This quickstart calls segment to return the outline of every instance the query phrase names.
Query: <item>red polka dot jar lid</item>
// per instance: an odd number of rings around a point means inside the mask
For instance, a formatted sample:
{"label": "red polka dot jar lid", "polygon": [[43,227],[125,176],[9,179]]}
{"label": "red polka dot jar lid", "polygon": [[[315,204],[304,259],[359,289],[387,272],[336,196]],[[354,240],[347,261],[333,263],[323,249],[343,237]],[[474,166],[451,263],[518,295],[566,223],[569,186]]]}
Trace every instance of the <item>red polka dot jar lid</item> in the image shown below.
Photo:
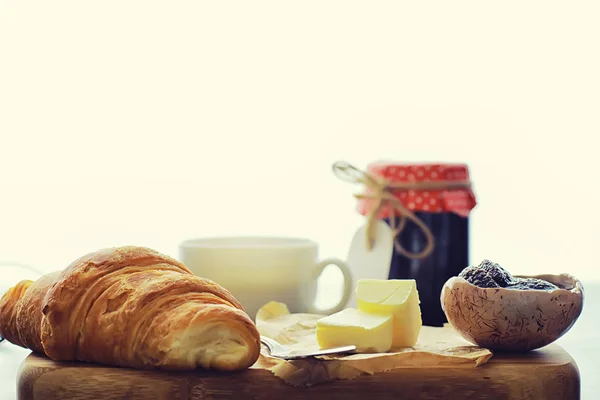
{"label": "red polka dot jar lid", "polygon": [[[367,165],[367,173],[382,178],[391,183],[454,182],[469,181],[469,172],[467,164],[441,163],[404,163],[377,161]],[[438,213],[451,212],[466,218],[476,205],[476,198],[471,188],[461,188],[459,189],[437,189],[433,190],[403,189],[389,189],[391,193],[407,208],[415,212],[423,212]],[[366,215],[372,204],[372,199],[359,199],[358,210],[361,214]],[[387,218],[389,214],[389,209],[387,205],[382,208],[378,218]]]}

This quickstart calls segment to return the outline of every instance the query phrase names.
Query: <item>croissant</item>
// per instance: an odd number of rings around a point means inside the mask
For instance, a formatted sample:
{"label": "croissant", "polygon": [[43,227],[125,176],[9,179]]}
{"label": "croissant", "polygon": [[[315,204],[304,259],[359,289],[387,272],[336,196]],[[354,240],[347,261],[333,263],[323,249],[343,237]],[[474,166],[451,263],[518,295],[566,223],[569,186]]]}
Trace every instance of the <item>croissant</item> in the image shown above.
{"label": "croissant", "polygon": [[45,275],[36,281],[21,281],[7,291],[0,300],[0,334],[12,343],[46,355],[53,360],[62,361],[78,360],[134,368],[157,368],[169,370],[188,370],[198,368],[232,371],[248,368],[257,361],[260,353],[260,337],[255,325],[236,298],[227,290],[211,280],[195,276],[186,266],[172,258],[145,247],[126,246],[99,250],[75,260],[64,270]]}

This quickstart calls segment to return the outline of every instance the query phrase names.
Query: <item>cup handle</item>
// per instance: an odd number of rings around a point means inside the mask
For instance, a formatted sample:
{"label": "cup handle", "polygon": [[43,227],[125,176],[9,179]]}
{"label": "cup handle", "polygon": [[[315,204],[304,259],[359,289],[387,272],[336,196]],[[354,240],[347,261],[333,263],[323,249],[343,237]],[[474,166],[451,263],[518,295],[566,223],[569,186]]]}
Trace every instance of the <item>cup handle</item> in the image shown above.
{"label": "cup handle", "polygon": [[353,285],[352,274],[347,264],[343,261],[336,258],[327,258],[317,264],[314,271],[314,279],[317,280],[325,268],[330,265],[336,265],[343,274],[343,292],[341,298],[337,304],[329,308],[325,309],[318,308],[314,303],[310,305],[309,310],[310,313],[323,314],[328,315],[340,311],[344,308],[350,297]]}

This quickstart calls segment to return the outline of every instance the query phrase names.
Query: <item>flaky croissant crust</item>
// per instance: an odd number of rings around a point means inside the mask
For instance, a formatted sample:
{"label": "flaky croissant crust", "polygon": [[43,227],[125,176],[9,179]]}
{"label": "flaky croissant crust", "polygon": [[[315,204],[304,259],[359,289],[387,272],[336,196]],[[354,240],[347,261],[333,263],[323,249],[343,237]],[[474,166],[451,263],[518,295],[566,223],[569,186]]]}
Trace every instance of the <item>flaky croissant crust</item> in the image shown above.
{"label": "flaky croissant crust", "polygon": [[[77,259],[57,275],[48,287],[40,304],[39,338],[45,354],[55,360],[77,360],[140,368],[191,369],[198,367],[225,370],[237,370],[249,367],[259,358],[260,338],[255,326],[233,295],[215,282],[193,275],[189,269],[177,260],[145,247],[126,246],[96,251]],[[0,318],[0,332],[12,329]],[[26,342],[19,337],[17,342],[5,335],[13,343],[23,346]],[[0,317],[5,312],[0,308]],[[34,336],[35,329],[29,329]]]}
{"label": "flaky croissant crust", "polygon": [[17,318],[17,311],[20,300],[29,287],[34,283],[30,280],[22,280],[8,290],[0,300],[0,333],[4,338],[17,345],[23,347],[27,347],[20,337],[16,322]]}

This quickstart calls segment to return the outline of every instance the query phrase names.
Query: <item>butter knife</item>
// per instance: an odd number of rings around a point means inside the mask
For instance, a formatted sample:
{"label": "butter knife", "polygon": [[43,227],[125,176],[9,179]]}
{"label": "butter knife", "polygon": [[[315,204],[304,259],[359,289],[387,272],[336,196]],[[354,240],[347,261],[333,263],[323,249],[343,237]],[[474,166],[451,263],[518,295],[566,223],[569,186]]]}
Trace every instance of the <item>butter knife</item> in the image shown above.
{"label": "butter knife", "polygon": [[337,347],[307,352],[295,351],[273,339],[262,336],[260,338],[262,343],[266,346],[269,351],[269,354],[273,357],[289,360],[305,358],[315,356],[352,352],[356,350],[356,346],[352,345],[348,346]]}

